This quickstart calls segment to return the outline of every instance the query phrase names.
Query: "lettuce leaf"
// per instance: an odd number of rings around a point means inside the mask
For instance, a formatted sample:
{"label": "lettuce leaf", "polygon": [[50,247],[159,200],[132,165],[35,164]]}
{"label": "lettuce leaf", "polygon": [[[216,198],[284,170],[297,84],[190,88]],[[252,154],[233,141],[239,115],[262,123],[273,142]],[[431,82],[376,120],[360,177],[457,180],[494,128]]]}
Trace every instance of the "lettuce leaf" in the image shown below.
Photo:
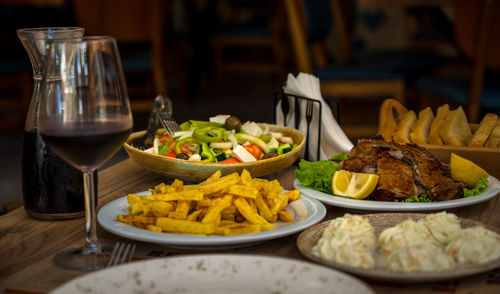
{"label": "lettuce leaf", "polygon": [[333,194],[332,187],[332,179],[333,175],[339,168],[339,164],[336,162],[328,160],[322,160],[314,162],[310,162],[303,159],[299,163],[299,169],[295,169],[295,175],[299,182],[303,185],[312,189],[330,194]]}
{"label": "lettuce leaf", "polygon": [[415,195],[411,196],[401,200],[397,200],[396,198],[395,202],[422,202],[420,203],[427,202],[432,202],[432,201],[429,197],[428,199],[428,195],[424,193],[425,194]]}
{"label": "lettuce leaf", "polygon": [[339,160],[339,161],[348,159],[348,157],[346,153],[344,152],[340,152],[340,153],[332,155],[330,159],[333,160]]}
{"label": "lettuce leaf", "polygon": [[470,188],[464,188],[464,197],[471,197],[476,196],[480,194],[485,190],[488,188],[488,179],[486,178],[481,178],[475,185],[474,187]]}

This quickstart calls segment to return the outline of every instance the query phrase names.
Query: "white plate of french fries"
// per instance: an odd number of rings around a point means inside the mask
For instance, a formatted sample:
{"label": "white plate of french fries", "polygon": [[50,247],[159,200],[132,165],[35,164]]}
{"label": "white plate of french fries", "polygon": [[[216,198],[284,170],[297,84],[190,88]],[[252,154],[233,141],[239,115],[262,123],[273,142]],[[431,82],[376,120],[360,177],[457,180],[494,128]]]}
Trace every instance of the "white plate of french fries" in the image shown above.
{"label": "white plate of french fries", "polygon": [[197,254],[193,255],[152,259],[145,261],[134,262],[121,266],[113,267],[81,276],[66,283],[51,292],[52,294],[73,293],[162,293],[207,294],[211,293],[226,294],[271,293],[283,293],[292,294],[301,293],[374,294],[373,290],[362,281],[355,277],[337,270],[307,262],[277,257],[229,254]]}
{"label": "white plate of french fries", "polygon": [[370,200],[365,200],[353,199],[329,194],[309,188],[304,186],[297,180],[294,181],[294,187],[299,190],[304,194],[320,201],[323,203],[333,206],[362,211],[372,211],[389,212],[393,211],[402,212],[415,212],[434,211],[467,206],[487,201],[500,193],[500,181],[492,176],[489,176],[488,181],[489,181],[488,188],[480,194],[476,196],[444,201],[420,203],[416,202],[394,202]]}
{"label": "white plate of french fries", "polygon": [[110,202],[98,211],[98,221],[104,229],[114,234],[131,239],[175,247],[219,248],[228,247],[245,246],[299,232],[321,221],[326,213],[326,209],[322,203],[315,199],[303,195],[297,190],[285,191],[277,180],[270,181],[251,177],[250,173],[245,170],[240,175],[236,172],[222,177],[220,172],[214,174],[205,181],[197,185],[184,185],[183,181],[175,180],[170,186],[162,183],[149,190],[125,196]]}

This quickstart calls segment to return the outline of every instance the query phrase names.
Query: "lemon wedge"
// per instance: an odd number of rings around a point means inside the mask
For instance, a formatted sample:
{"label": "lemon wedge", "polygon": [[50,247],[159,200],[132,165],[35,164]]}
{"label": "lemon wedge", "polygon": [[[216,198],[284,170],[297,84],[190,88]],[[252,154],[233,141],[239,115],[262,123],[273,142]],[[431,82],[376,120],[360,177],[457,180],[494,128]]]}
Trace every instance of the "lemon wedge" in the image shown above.
{"label": "lemon wedge", "polygon": [[344,170],[336,171],[332,179],[332,190],[335,195],[348,197],[358,199],[363,199],[367,197],[372,193],[376,186],[378,182],[379,176],[374,174],[358,173],[351,172]]}
{"label": "lemon wedge", "polygon": [[468,187],[474,186],[481,178],[488,178],[489,174],[483,169],[471,161],[457,155],[451,152],[450,163],[450,168],[451,178],[456,181],[464,182]]}

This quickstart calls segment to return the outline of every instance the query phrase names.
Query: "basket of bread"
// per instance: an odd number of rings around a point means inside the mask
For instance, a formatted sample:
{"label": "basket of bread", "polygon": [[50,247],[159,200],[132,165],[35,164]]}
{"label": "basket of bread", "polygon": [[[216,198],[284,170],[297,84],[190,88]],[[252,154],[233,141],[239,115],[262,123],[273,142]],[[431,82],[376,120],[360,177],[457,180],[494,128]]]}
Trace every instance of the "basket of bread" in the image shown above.
{"label": "basket of bread", "polygon": [[498,178],[500,174],[500,120],[497,114],[487,113],[478,124],[469,124],[465,113],[462,107],[451,109],[448,104],[442,105],[433,111],[429,106],[419,111],[408,109],[396,100],[387,98],[380,107],[378,132],[387,142],[408,143],[422,145],[442,161],[449,162],[451,152],[457,154],[475,162],[484,167],[492,175]]}

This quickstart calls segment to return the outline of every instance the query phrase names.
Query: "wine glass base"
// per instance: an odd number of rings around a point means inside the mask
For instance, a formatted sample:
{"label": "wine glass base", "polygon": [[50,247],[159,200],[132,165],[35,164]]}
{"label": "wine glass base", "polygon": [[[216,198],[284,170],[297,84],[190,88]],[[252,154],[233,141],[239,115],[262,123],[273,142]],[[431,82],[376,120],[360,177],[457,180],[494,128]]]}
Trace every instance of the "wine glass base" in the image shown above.
{"label": "wine glass base", "polygon": [[79,247],[66,250],[55,255],[53,259],[54,264],[59,267],[64,269],[71,270],[91,271],[100,269],[105,268],[108,262],[112,252],[113,248],[109,246],[102,246],[102,253],[82,254],[83,247]]}

